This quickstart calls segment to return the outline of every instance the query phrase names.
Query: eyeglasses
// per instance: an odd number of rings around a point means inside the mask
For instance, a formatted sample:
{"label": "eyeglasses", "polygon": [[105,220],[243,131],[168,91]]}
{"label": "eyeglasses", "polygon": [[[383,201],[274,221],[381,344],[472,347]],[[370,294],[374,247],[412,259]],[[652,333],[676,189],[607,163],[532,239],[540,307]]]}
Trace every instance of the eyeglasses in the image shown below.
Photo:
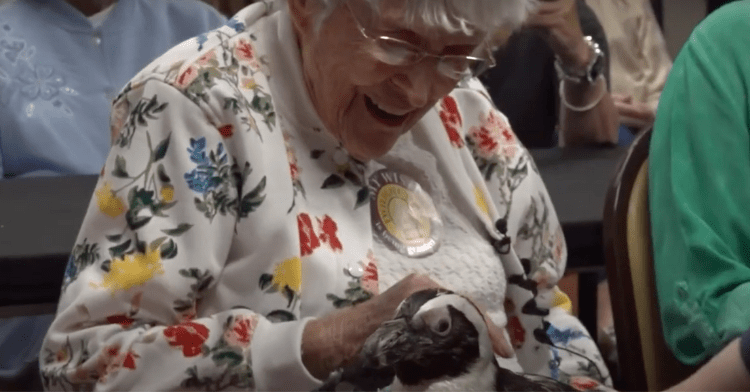
{"label": "eyeglasses", "polygon": [[353,18],[362,36],[372,44],[370,51],[374,58],[386,64],[394,66],[407,66],[416,64],[428,57],[438,59],[437,70],[443,75],[451,79],[457,80],[477,76],[496,65],[491,50],[485,41],[483,45],[488,54],[487,58],[462,55],[437,55],[429,53],[410,43],[399,39],[384,35],[370,36],[350,6],[350,1],[346,0],[345,4]]}

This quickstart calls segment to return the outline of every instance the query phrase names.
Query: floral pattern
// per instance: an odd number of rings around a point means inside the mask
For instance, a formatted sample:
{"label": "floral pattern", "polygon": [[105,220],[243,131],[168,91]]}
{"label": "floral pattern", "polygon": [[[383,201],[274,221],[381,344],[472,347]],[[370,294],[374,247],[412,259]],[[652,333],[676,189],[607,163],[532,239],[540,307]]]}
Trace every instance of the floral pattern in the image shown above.
{"label": "floral pattern", "polygon": [[264,176],[253,189],[242,196],[242,192],[248,177],[252,172],[250,165],[247,161],[242,168],[236,163],[230,163],[222,142],[218,143],[217,148],[206,153],[206,138],[202,137],[198,139],[190,139],[190,146],[187,150],[190,160],[198,166],[184,175],[189,188],[194,192],[199,194],[203,197],[195,199],[196,208],[200,211],[211,221],[218,214],[224,215],[231,214],[237,217],[237,220],[247,217],[263,203],[265,196],[266,179]]}
{"label": "floral pattern", "polygon": [[357,187],[356,201],[353,209],[357,209],[366,204],[369,199],[369,189],[364,180],[364,164],[355,160],[351,157],[340,147],[327,154],[325,150],[313,150],[311,153],[312,158],[317,160],[327,155],[336,167],[336,172],[327,177],[321,186],[322,189],[328,189],[335,190],[350,184]]}
{"label": "floral pattern", "polygon": [[441,100],[440,107],[441,107],[439,115],[448,134],[449,139],[452,145],[456,148],[463,148],[464,143],[458,130],[462,127],[462,119],[456,102],[454,98],[450,96],[446,96]]}
{"label": "floral pattern", "polygon": [[347,289],[344,292],[344,296],[340,297],[332,293],[325,295],[335,308],[341,308],[355,305],[368,300],[378,293],[378,277],[377,260],[370,249],[365,260],[358,262],[356,268],[347,268],[343,270],[344,274],[350,278]]}
{"label": "floral pattern", "polygon": [[343,251],[343,246],[337,234],[338,230],[338,225],[330,216],[326,215],[321,218],[316,218],[316,226],[313,226],[313,222],[310,216],[305,213],[300,213],[297,218],[300,241],[301,255],[306,256],[311,254],[319,247],[323,244],[327,244],[333,252],[338,252]]}
{"label": "floral pattern", "polygon": [[61,96],[73,96],[78,95],[77,91],[71,88],[64,74],[40,60],[36,54],[37,48],[29,43],[22,37],[14,36],[14,30],[9,24],[4,24],[0,33],[0,73],[0,106],[10,103],[2,97],[11,97],[10,91],[2,91],[7,87],[12,87],[20,93],[20,97],[26,102],[25,110],[28,115],[33,115],[35,108],[35,103],[40,101],[51,103],[49,109],[68,114],[72,112]]}
{"label": "floral pattern", "polygon": [[241,316],[237,316],[233,321],[230,327],[224,332],[224,339],[230,347],[235,347],[243,350],[249,347],[254,330],[258,322],[258,315],[247,316],[243,315]]}
{"label": "floral pattern", "polygon": [[287,300],[287,308],[292,308],[298,300],[301,289],[301,261],[299,257],[292,257],[281,262],[276,267],[273,274],[262,274],[260,278],[259,287],[267,292],[280,292]]}
{"label": "floral pattern", "polygon": [[296,199],[298,195],[302,195],[303,198],[306,198],[306,193],[300,177],[301,168],[300,168],[294,147],[290,143],[293,137],[287,132],[283,134],[289,167],[290,175],[292,180],[294,192],[292,204],[287,212],[291,212],[294,208],[296,204]]}
{"label": "floral pattern", "polygon": [[198,323],[190,321],[186,321],[178,325],[167,327],[163,333],[165,338],[170,346],[176,347],[182,350],[182,354],[186,357],[193,357],[201,354],[204,342],[208,339],[209,331],[207,327]]}

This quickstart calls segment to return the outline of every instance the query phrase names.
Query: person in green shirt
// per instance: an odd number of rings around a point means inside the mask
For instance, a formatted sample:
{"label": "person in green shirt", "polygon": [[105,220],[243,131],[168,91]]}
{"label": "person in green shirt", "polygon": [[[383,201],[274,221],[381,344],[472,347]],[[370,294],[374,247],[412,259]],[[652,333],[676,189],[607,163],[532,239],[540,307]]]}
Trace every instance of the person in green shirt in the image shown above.
{"label": "person in green shirt", "polygon": [[750,1],[738,1],[725,6],[713,13],[697,26],[676,59],[658,106],[651,145],[649,167],[651,224],[659,305],[666,341],[679,360],[690,365],[703,363],[750,327],[750,97]]}

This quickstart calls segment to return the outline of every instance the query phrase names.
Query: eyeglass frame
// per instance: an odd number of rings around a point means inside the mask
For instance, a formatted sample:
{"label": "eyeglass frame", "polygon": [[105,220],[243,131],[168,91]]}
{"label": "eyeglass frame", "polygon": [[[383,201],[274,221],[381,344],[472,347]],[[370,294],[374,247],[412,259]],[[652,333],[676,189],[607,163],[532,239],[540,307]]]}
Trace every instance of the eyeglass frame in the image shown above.
{"label": "eyeglass frame", "polygon": [[[437,55],[426,51],[413,44],[403,40],[385,35],[378,35],[374,37],[367,33],[366,29],[359,20],[349,4],[350,0],[345,0],[344,3],[362,36],[376,46],[385,53],[390,52],[380,42],[387,42],[403,48],[416,56],[413,60],[408,60],[403,64],[391,64],[378,58],[374,53],[371,53],[377,60],[390,65],[399,66],[405,66],[417,64],[429,57],[438,59],[436,69],[440,74],[453,80],[459,81],[469,76],[476,77],[480,75],[484,72],[496,66],[496,62],[487,39],[480,45],[484,45],[489,56],[487,58],[465,55]],[[476,62],[483,65],[476,71],[472,70],[472,67],[467,67],[464,72],[458,75],[449,75],[442,71],[440,65],[445,63],[445,58],[459,59],[463,61]],[[469,74],[465,73],[469,70]]]}

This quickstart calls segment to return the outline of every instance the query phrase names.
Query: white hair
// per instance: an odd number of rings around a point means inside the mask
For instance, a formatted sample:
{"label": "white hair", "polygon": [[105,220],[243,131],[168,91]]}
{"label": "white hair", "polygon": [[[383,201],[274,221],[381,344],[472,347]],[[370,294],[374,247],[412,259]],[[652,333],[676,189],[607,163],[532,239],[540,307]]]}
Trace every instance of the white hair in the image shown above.
{"label": "white hair", "polygon": [[[515,30],[524,22],[529,13],[536,8],[539,0],[403,0],[406,4],[405,20],[409,23],[422,22],[428,26],[441,28],[450,33],[462,32],[468,35],[478,31],[490,34],[494,33],[500,29],[508,29]],[[323,5],[323,10],[319,16],[318,27],[332,13],[335,8],[347,0],[319,0]],[[369,3],[376,11],[382,0],[362,0]]]}

